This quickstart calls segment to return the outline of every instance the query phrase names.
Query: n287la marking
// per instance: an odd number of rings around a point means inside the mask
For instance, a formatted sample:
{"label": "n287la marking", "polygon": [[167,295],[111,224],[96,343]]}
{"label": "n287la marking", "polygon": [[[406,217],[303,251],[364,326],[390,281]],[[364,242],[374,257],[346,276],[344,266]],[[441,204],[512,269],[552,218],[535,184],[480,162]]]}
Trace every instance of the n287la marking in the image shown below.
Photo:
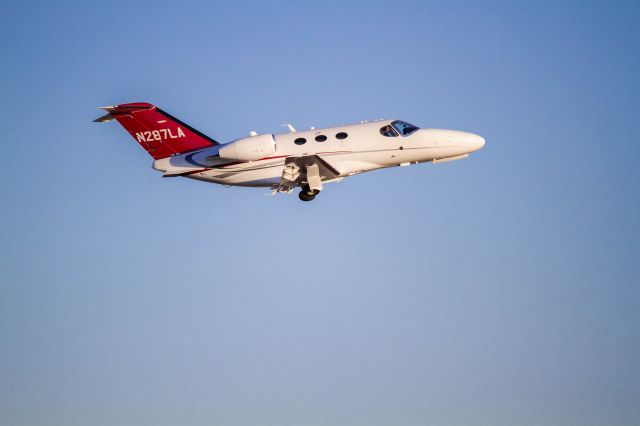
{"label": "n287la marking", "polygon": [[171,129],[167,128],[149,131],[137,132],[135,136],[139,142],[144,142],[159,141],[169,139],[173,139],[182,138],[186,136],[180,127],[177,127],[177,134],[172,133]]}

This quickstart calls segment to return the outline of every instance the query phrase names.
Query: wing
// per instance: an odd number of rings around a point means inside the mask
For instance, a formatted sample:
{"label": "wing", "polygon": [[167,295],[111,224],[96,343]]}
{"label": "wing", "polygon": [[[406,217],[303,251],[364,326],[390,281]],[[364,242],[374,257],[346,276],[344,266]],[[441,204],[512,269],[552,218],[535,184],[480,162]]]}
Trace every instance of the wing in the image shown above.
{"label": "wing", "polygon": [[322,190],[322,183],[328,181],[340,179],[340,173],[332,166],[327,161],[316,155],[308,155],[310,156],[290,157],[286,158],[284,169],[279,185],[274,188],[274,192],[290,192],[297,186],[309,185],[310,189],[318,192]]}

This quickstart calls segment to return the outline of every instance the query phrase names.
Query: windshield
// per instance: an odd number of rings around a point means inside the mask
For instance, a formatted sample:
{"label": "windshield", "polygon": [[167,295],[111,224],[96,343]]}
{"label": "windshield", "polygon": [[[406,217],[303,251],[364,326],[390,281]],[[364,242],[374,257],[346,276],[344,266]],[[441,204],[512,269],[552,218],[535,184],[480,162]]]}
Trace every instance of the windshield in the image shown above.
{"label": "windshield", "polygon": [[398,120],[395,121],[390,124],[401,134],[401,135],[406,136],[411,134],[420,128],[418,128],[418,127],[406,122]]}

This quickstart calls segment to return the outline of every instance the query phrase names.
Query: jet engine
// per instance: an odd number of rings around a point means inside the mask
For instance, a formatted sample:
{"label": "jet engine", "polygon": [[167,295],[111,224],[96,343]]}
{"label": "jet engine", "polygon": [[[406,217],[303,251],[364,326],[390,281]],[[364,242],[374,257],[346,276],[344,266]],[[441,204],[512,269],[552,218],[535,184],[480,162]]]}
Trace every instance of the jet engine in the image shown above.
{"label": "jet engine", "polygon": [[220,158],[244,161],[254,161],[268,156],[276,152],[276,144],[274,136],[271,134],[263,134],[240,139],[239,139],[224,145],[219,148],[219,154]]}

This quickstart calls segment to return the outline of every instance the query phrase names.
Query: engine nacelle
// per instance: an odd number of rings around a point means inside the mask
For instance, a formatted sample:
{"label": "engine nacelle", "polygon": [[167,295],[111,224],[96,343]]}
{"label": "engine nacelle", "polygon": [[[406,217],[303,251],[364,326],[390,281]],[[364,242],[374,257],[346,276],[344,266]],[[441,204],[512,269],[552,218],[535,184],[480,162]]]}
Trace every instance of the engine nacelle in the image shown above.
{"label": "engine nacelle", "polygon": [[244,161],[254,161],[268,156],[276,152],[276,146],[275,137],[271,134],[263,134],[240,139],[224,145],[219,148],[219,154],[220,158]]}

